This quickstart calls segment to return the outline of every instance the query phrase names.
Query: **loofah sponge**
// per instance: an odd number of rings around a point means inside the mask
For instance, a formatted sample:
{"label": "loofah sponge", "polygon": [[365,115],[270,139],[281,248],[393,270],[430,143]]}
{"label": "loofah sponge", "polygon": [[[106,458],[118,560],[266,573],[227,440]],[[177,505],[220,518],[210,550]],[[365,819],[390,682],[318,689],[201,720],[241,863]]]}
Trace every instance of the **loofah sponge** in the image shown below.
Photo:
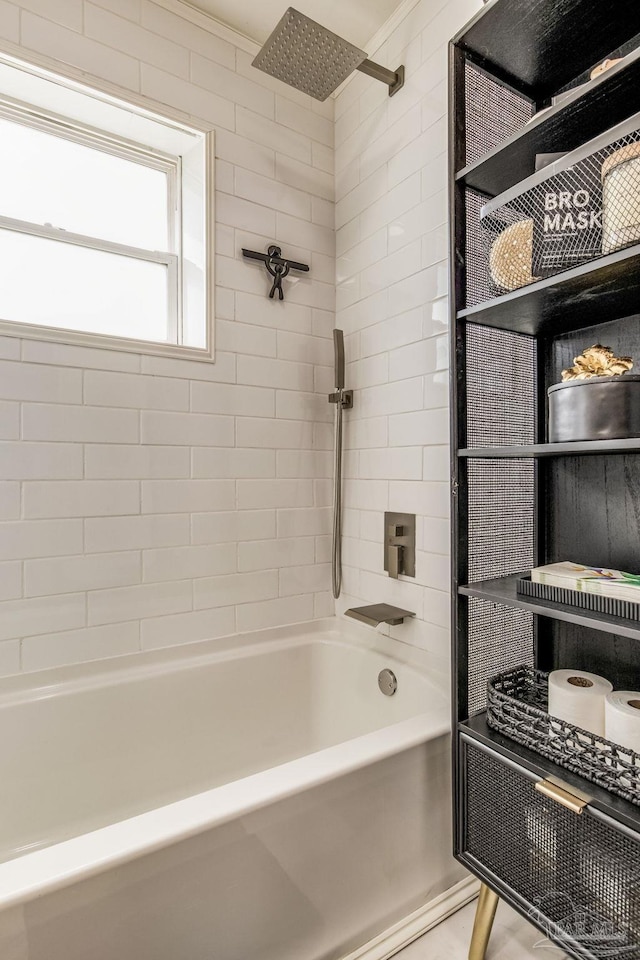
{"label": "loofah sponge", "polygon": [[527,219],[515,223],[504,230],[496,239],[492,245],[489,257],[490,272],[493,280],[498,287],[510,291],[531,283],[538,279],[532,275],[533,220]]}

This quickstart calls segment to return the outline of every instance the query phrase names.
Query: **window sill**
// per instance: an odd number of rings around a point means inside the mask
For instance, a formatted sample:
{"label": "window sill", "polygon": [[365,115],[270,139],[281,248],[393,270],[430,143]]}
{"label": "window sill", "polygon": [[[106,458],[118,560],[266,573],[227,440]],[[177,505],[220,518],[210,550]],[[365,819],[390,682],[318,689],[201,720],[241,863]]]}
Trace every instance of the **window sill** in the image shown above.
{"label": "window sill", "polygon": [[48,342],[81,347],[102,349],[106,351],[127,353],[172,359],[189,360],[202,362],[215,363],[215,355],[211,336],[209,346],[203,348],[160,342],[146,341],[46,326],[0,320],[0,336]]}

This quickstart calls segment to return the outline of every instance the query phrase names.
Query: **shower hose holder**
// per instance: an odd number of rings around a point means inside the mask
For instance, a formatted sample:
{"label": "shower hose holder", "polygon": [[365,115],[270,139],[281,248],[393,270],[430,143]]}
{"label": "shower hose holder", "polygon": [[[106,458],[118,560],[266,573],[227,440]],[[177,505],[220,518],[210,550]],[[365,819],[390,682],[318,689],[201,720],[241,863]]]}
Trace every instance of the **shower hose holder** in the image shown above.
{"label": "shower hose holder", "polygon": [[279,300],[284,300],[284,294],[282,286],[282,281],[292,269],[309,273],[309,266],[305,264],[291,260],[282,257],[282,252],[279,246],[273,244],[269,246],[266,254],[242,248],[242,253],[245,258],[263,262],[273,281],[269,294],[269,298],[273,299],[277,291]]}
{"label": "shower hose holder", "polygon": [[353,390],[348,390],[340,389],[328,395],[329,402],[335,404],[340,404],[343,409],[353,409]]}

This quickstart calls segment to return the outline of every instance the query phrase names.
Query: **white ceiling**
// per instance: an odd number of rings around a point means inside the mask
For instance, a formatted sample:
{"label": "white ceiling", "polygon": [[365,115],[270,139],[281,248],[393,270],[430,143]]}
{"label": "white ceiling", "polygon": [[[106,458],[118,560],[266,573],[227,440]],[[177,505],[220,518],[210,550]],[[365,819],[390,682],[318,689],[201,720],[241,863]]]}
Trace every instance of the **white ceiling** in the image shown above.
{"label": "white ceiling", "polygon": [[292,6],[354,44],[365,49],[368,42],[400,4],[403,0],[292,0],[194,0],[188,0],[191,4],[232,28],[262,44],[269,35],[288,7]]}

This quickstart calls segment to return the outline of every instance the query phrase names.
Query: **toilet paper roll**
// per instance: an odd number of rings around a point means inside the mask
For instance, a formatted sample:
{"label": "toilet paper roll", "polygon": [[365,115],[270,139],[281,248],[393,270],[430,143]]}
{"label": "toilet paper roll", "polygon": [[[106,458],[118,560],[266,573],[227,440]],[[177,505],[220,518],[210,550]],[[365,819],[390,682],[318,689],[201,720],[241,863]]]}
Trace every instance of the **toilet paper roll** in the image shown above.
{"label": "toilet paper roll", "polygon": [[613,742],[640,754],[640,692],[634,691],[616,691],[608,694],[605,699],[605,737]]}
{"label": "toilet paper roll", "polygon": [[549,676],[549,713],[553,716],[598,735],[604,737],[605,727],[605,696],[613,691],[611,683],[602,677],[580,670],[563,669],[551,672]]}

